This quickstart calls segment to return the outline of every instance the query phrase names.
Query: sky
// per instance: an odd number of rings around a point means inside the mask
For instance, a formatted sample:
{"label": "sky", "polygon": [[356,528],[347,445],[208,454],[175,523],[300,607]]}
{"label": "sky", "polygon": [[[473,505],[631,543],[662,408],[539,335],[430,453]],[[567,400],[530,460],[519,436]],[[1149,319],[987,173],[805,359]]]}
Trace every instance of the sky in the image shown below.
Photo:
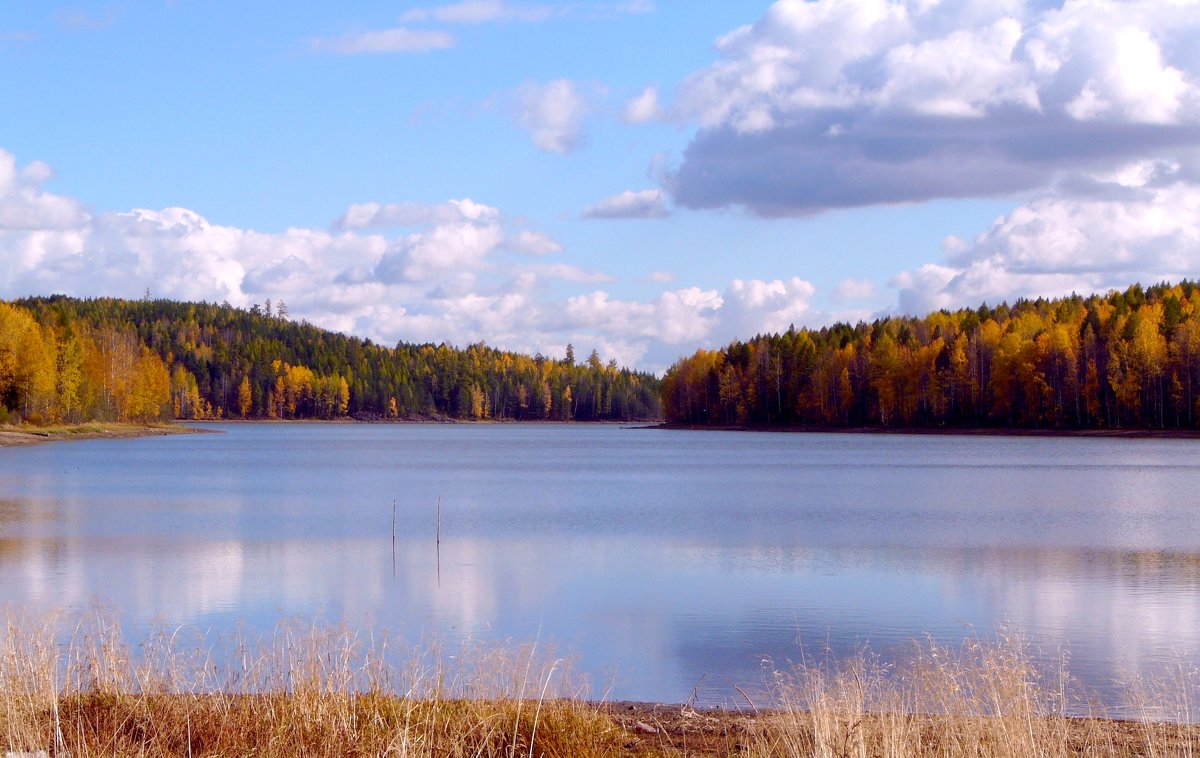
{"label": "sky", "polygon": [[0,298],[40,295],[163,297],[238,305],[285,301],[291,317],[380,342],[475,343],[552,356],[597,350],[603,359],[659,373],[681,356],[765,332],[1032,297],[1086,293],[1200,276],[1200,3],[1193,0],[809,0],[756,1],[638,0],[287,3],[168,0],[56,3],[13,0],[0,6]]}

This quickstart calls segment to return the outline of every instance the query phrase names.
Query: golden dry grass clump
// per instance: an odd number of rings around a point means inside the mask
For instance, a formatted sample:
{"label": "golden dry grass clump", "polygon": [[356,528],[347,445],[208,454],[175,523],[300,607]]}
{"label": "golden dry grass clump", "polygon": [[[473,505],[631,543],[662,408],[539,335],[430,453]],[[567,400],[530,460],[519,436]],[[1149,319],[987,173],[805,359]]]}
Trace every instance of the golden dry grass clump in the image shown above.
{"label": "golden dry grass clump", "polygon": [[901,756],[1002,756],[1010,758],[1039,758],[1057,756],[1189,756],[1200,753],[1200,732],[1192,724],[1191,702],[1200,687],[1200,675],[1183,664],[1165,668],[1150,678],[1136,677],[1124,687],[1128,701],[1113,718],[1068,675],[1065,650],[1051,657],[1035,656],[1021,635],[1002,632],[990,642],[969,637],[956,649],[932,641],[914,642],[910,653],[893,663],[885,663],[867,650],[845,661],[832,659],[774,674],[777,711],[763,719],[756,750],[765,755],[837,757]]}
{"label": "golden dry grass clump", "polygon": [[816,756],[822,758],[866,758],[870,756],[1190,756],[1200,752],[1200,731],[1191,723],[1199,676],[1184,663],[1129,684],[1130,703],[1112,720],[1090,703],[1069,678],[1063,656],[1052,666],[1017,636],[1002,635],[985,643],[971,638],[955,649],[920,641],[900,662],[886,663],[867,649],[845,661],[832,658],[772,673],[769,708],[760,712],[698,711],[682,706],[594,703],[566,661],[545,645],[467,646],[447,654],[436,646],[402,647],[388,638],[365,637],[340,626],[306,623],[280,625],[272,634],[252,639],[243,634],[211,641],[197,632],[155,630],[137,644],[129,644],[110,613],[37,618],[10,612],[0,646],[0,751],[57,756],[601,756]]}
{"label": "golden dry grass clump", "polygon": [[392,640],[365,639],[341,626],[316,624],[280,625],[272,635],[253,640],[240,636],[211,645],[197,633],[156,631],[136,646],[128,645],[112,615],[92,613],[66,633],[59,618],[37,620],[9,615],[0,652],[0,750],[58,755],[215,756],[219,755],[306,756],[387,755],[412,756],[591,756],[611,754],[620,730],[585,698],[567,661],[541,645],[464,647],[452,656],[440,656],[436,650],[392,650]]}

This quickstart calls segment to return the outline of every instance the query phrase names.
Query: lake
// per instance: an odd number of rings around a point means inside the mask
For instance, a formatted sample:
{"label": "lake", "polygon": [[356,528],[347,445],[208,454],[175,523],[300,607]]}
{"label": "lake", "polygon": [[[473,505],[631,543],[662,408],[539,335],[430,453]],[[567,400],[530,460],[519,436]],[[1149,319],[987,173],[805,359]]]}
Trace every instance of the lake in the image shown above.
{"label": "lake", "polygon": [[[241,423],[212,425],[220,434],[68,442],[0,450],[0,603],[30,608],[112,607],[135,629],[156,621],[223,634],[238,625],[269,631],[280,619],[317,618],[395,632],[407,639],[552,640],[575,651],[599,691],[611,698],[680,702],[695,689],[702,705],[740,701],[734,686],[760,691],[765,658],[779,665],[826,648],[847,655],[864,643],[883,653],[925,635],[955,645],[968,635],[989,636],[1004,623],[1049,650],[1068,646],[1071,671],[1107,698],[1117,698],[1116,680],[1174,656],[1200,663],[1200,441],[859,434],[784,434],[626,429],[608,425],[406,425]],[[393,500],[397,518],[395,560],[392,547]],[[435,544],[440,501],[441,543]]]}

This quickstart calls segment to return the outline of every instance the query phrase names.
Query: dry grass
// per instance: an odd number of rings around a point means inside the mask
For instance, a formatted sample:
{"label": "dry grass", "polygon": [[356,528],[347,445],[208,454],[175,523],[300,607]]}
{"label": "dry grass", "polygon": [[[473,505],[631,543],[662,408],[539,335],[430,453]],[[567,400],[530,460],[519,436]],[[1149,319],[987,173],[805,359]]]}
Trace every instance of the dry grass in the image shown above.
{"label": "dry grass", "polygon": [[1181,663],[1129,682],[1125,688],[1128,701],[1118,712],[1129,717],[1115,720],[1068,675],[1065,651],[1050,657],[1035,655],[1019,634],[1002,633],[992,640],[966,639],[958,649],[941,646],[930,640],[914,644],[910,653],[894,663],[885,663],[868,651],[844,661],[831,660],[775,674],[774,688],[780,709],[763,720],[755,751],[765,755],[864,758],[868,756],[998,756],[1021,758],[1065,756],[1200,755],[1200,732],[1193,724],[1192,701],[1200,687],[1198,672]]}
{"label": "dry grass", "polygon": [[1131,682],[1125,720],[1107,719],[1070,680],[1064,661],[1048,666],[1017,636],[967,641],[954,650],[923,641],[900,663],[886,663],[866,650],[848,660],[826,660],[773,674],[773,708],[760,714],[692,710],[681,706],[593,703],[566,661],[544,645],[467,647],[448,653],[433,646],[399,649],[391,639],[364,637],[340,626],[315,624],[280,625],[272,635],[252,639],[240,634],[212,642],[196,632],[159,630],[131,646],[109,613],[91,613],[81,618],[9,616],[0,645],[0,750],[78,756],[514,756],[707,755],[856,757],[879,756],[1190,756],[1200,752],[1200,731],[1193,725],[1198,673],[1181,661],[1153,677]]}
{"label": "dry grass", "polygon": [[[452,656],[414,650],[394,651],[390,640],[365,639],[342,627],[327,625],[282,625],[270,636],[252,640],[242,636],[212,645],[194,633],[158,631],[131,648],[110,614],[90,614],[65,635],[59,619],[9,618],[0,650],[0,744],[8,751],[49,750],[52,755],[214,756],[219,755],[582,756],[611,754],[619,729],[587,701],[566,661],[535,645],[462,648]],[[388,661],[406,660],[399,668]]]}

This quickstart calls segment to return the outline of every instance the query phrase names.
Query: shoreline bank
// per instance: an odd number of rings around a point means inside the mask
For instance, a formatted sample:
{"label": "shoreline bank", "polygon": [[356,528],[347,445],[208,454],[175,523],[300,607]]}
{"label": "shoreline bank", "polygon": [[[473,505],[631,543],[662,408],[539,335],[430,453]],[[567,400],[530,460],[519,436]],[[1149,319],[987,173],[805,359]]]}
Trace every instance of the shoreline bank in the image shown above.
{"label": "shoreline bank", "polygon": [[59,441],[70,441],[100,439],[128,439],[155,436],[168,436],[188,434],[215,433],[211,430],[188,427],[178,424],[165,424],[145,425],[121,423],[98,422],[81,424],[44,427],[0,426],[0,447],[18,447],[42,444]]}
{"label": "shoreline bank", "polygon": [[642,428],[659,426],[662,421],[641,419],[627,420],[574,420],[518,419],[462,419],[446,416],[410,416],[392,419],[370,417],[310,418],[250,418],[188,419],[176,421],[182,424],[285,424],[316,425],[443,425],[488,426],[531,425],[544,426],[617,426]]}
{"label": "shoreline bank", "polygon": [[698,709],[676,704],[528,698],[463,699],[453,698],[414,699],[376,694],[321,693],[309,690],[301,693],[228,696],[218,693],[144,695],[111,691],[70,694],[51,701],[35,697],[10,708],[6,748],[20,754],[40,754],[52,745],[56,754],[138,754],[152,756],[243,754],[336,756],[354,754],[448,755],[620,756],[627,758],[705,757],[782,758],[786,756],[897,755],[951,758],[984,755],[1013,758],[1086,755],[1119,758],[1148,755],[1190,755],[1200,748],[1200,724],[1020,713],[947,715],[863,710],[850,704],[815,703],[811,709],[792,707],[757,711]]}
{"label": "shoreline bank", "polygon": [[953,427],[904,427],[801,425],[783,426],[729,425],[703,425],[663,422],[639,427],[644,429],[698,431],[729,431],[759,433],[803,434],[808,433],[831,434],[866,434],[932,436],[1053,437],[1140,439],[1200,439],[1200,430],[1178,429],[1087,429],[1031,428]]}

